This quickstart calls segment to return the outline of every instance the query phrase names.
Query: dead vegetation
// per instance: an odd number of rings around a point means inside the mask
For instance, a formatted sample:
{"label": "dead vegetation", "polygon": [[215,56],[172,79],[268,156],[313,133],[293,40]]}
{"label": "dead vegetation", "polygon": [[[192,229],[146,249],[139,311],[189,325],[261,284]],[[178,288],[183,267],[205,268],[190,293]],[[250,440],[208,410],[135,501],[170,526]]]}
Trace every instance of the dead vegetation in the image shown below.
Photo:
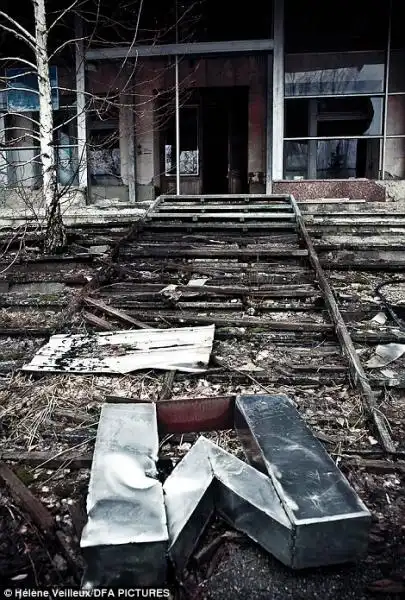
{"label": "dead vegetation", "polygon": [[[235,260],[138,257],[138,251],[158,235],[151,227],[132,242],[127,242],[114,270],[109,271],[109,278],[90,292],[97,303],[82,305],[83,296],[73,288],[68,297],[75,302],[73,311],[50,310],[45,304],[65,299],[65,289],[45,290],[42,305],[0,309],[0,350],[4,367],[0,383],[0,420],[1,456],[49,511],[67,542],[68,552],[56,536],[46,536],[3,484],[0,506],[0,566],[6,582],[19,577],[32,585],[76,585],[82,568],[78,544],[92,454],[101,406],[110,395],[147,402],[168,399],[232,396],[239,394],[287,394],[374,515],[369,557],[355,571],[357,598],[369,598],[372,591],[394,599],[403,585],[405,546],[405,501],[403,492],[404,474],[401,452],[405,451],[404,400],[401,386],[388,387],[379,371],[375,376],[378,409],[386,420],[399,453],[394,461],[384,455],[360,394],[349,375],[347,360],[342,355],[306,260],[292,258]],[[39,377],[7,370],[7,361],[29,360],[52,330],[78,333],[100,328],[86,320],[83,309],[116,330],[132,326],[116,317],[118,310],[132,320],[156,327],[169,327],[187,321],[198,324],[200,317],[218,324],[209,372],[199,376],[148,371],[120,377],[45,375]],[[208,560],[193,563],[183,581],[188,598],[227,597],[217,584],[221,579],[231,585],[228,574],[239,568],[241,584],[232,597],[242,597],[253,571],[261,586],[283,586],[293,593],[292,580],[273,560],[244,540],[224,537]],[[364,365],[382,336],[393,336],[394,326],[388,321],[384,326],[369,319],[383,309],[374,292],[378,283],[398,276],[393,273],[335,269],[327,273],[341,308],[353,315],[347,319],[360,358]],[[24,274],[14,267],[7,275],[10,286],[37,278],[43,282],[87,282],[94,269],[107,271],[111,263],[84,268],[78,257],[76,267],[67,261],[65,270],[57,259],[41,265],[35,264]],[[322,598],[339,598],[341,581],[348,586],[354,572],[342,568],[336,578],[334,572],[321,575],[330,588],[311,575],[299,575],[300,598],[313,598],[322,589]],[[198,434],[162,436],[160,454],[173,465],[185,455]],[[243,459],[242,449],[232,429],[204,434],[220,446]],[[181,241],[190,249],[211,243],[220,233],[209,231],[202,241],[191,231]],[[201,543],[203,548],[224,533],[224,524],[216,524]],[[206,277],[209,281],[190,293],[184,289],[192,278]],[[226,249],[255,248],[255,239],[248,239],[248,244],[224,242]],[[179,297],[160,293],[169,284],[182,287]],[[275,233],[273,249],[285,248],[283,237],[292,233]],[[260,286],[261,296],[241,290],[242,286]],[[401,376],[404,363],[401,359],[389,367]],[[285,290],[286,297],[267,297],[277,288]],[[242,237],[230,228],[223,233],[224,237]],[[224,297],[220,287],[234,288],[235,293]],[[399,291],[389,300],[400,305],[402,298]],[[165,245],[170,244],[170,235],[161,231]],[[13,295],[20,304],[25,290]],[[365,341],[371,333],[376,336],[372,343]],[[101,309],[100,299],[110,310]],[[160,289],[146,287],[152,283]]]}

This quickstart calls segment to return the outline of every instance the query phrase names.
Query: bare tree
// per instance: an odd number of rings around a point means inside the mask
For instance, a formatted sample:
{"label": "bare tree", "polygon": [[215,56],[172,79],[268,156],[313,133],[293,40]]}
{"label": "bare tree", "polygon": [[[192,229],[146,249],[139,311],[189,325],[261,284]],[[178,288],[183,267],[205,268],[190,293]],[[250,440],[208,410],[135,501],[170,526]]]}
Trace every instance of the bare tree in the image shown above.
{"label": "bare tree", "polygon": [[54,128],[53,123],[52,94],[49,73],[48,40],[45,6],[44,0],[33,0],[35,23],[35,52],[37,69],[39,96],[39,133],[42,168],[42,178],[43,192],[47,213],[46,221],[47,225],[45,237],[45,250],[51,252],[65,246],[66,240],[66,234],[62,219],[58,194],[58,188],[53,139]]}
{"label": "bare tree", "polygon": [[[174,20],[175,11],[169,14],[165,6],[155,18],[154,8],[142,0],[129,0],[123,4],[107,0],[25,0],[24,7],[18,7],[10,0],[6,0],[0,11],[0,45],[3,40],[1,66],[9,70],[18,65],[20,70],[36,79],[39,109],[29,112],[14,106],[3,111],[3,125],[0,103],[0,187],[3,169],[8,171],[24,204],[35,210],[34,198],[40,191],[45,207],[44,251],[53,253],[65,245],[66,237],[61,206],[76,186],[79,172],[86,160],[80,153],[77,129],[72,133],[80,116],[86,115],[88,121],[97,120],[102,131],[104,122],[110,128],[107,136],[87,131],[87,142],[91,143],[90,164],[96,159],[111,160],[113,175],[119,182],[119,139],[124,133],[121,125],[111,126],[118,121],[117,113],[132,113],[128,127],[132,127],[136,111],[141,135],[146,133],[145,128],[164,128],[173,113],[174,106],[153,82],[165,80],[164,71],[174,71],[174,65],[167,61],[161,63],[158,69],[143,72],[136,59],[126,57],[114,66],[114,74],[101,94],[86,88],[83,100],[77,104],[76,71],[78,66],[76,49],[79,43],[84,53],[86,47],[119,44],[128,48],[128,52],[138,43],[163,43],[173,36],[177,24],[182,32],[181,41],[191,40],[196,18],[192,3],[184,3],[176,13],[178,20]],[[54,112],[54,84],[50,75],[51,64],[61,66],[71,77],[58,84],[59,99],[71,97],[70,104],[72,110],[68,115],[61,110]],[[10,88],[18,87],[19,76],[3,71],[4,75],[0,71],[0,81]],[[156,106],[154,123],[139,117],[152,101]],[[81,21],[83,31],[72,36],[75,18]],[[182,83],[182,101],[186,101],[188,81]],[[143,86],[154,92],[144,96]],[[69,128],[68,142],[64,142],[66,129]],[[73,158],[73,145],[77,152]]]}

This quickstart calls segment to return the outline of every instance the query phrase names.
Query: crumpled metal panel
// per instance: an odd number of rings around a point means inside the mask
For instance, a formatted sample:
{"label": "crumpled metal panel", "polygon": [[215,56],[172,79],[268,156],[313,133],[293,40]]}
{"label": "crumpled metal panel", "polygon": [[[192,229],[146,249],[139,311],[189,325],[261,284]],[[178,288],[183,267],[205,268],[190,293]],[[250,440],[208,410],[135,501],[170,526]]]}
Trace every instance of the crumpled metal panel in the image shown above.
{"label": "crumpled metal panel", "polygon": [[178,464],[163,485],[170,543],[169,553],[172,560],[178,569],[183,570],[214,511],[214,500],[213,487],[214,473],[209,458],[206,438],[200,437],[182,460]]}
{"label": "crumpled metal panel", "polygon": [[51,336],[48,343],[39,349],[29,364],[23,366],[23,371],[62,372],[83,374],[90,373],[124,374],[139,370],[151,368],[199,373],[206,371],[211,354],[215,328],[215,324],[210,326],[158,329],[148,329],[128,331],[105,332],[94,334],[60,334]]}
{"label": "crumpled metal panel", "polygon": [[215,509],[237,529],[243,532],[281,560],[286,560],[291,553],[292,541],[292,528],[278,497],[269,479],[252,467],[217,446],[207,439],[201,436],[189,452],[176,467],[164,484],[165,499],[170,539],[169,554],[178,569],[184,568]]}
{"label": "crumpled metal panel", "polygon": [[306,425],[290,400],[282,396],[241,396],[236,399],[235,424],[250,463],[269,476],[295,531],[294,546],[290,559],[290,566],[297,568],[325,565],[356,560],[365,553],[367,549],[370,513],[325,450]]}
{"label": "crumpled metal panel", "polygon": [[[142,404],[108,404],[103,406],[97,434],[87,501],[88,521],[83,531],[81,543],[88,566],[85,578],[86,585],[110,585],[117,579],[117,585],[122,583],[123,576],[133,584],[156,585],[164,580],[166,568],[165,552],[167,547],[168,535],[162,485],[156,478],[157,472],[156,464],[159,445],[155,403]],[[151,561],[147,569],[146,558]]]}

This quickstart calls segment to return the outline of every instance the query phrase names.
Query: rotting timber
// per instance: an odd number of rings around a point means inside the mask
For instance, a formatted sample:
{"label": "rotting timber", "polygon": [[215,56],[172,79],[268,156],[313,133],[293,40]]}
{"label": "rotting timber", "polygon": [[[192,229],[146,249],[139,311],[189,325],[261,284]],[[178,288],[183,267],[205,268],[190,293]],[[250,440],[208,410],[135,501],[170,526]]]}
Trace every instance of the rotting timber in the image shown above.
{"label": "rotting timber", "polygon": [[[3,457],[11,466],[34,465],[36,473],[54,469],[55,474],[77,482],[77,470],[87,478],[100,404],[108,394],[155,400],[190,398],[195,412],[224,398],[241,393],[288,393],[314,431],[343,468],[356,479],[360,472],[377,469],[376,484],[382,491],[386,473],[400,473],[403,466],[398,459],[404,456],[404,415],[401,400],[405,377],[388,376],[379,371],[364,371],[376,400],[376,413],[388,419],[396,454],[386,451],[363,397],[354,384],[352,366],[340,343],[317,276],[291,200],[284,197],[161,197],[142,223],[68,228],[69,253],[61,256],[38,256],[36,234],[28,232],[22,247],[15,233],[2,232],[2,243],[7,252],[1,257],[0,389],[7,442]],[[385,307],[373,292],[382,281],[399,279],[405,263],[401,242],[404,233],[403,210],[394,205],[361,203],[324,204],[299,204],[306,229],[345,326],[362,365],[378,343],[405,342],[405,332],[389,319],[384,326],[370,320]],[[15,372],[30,359],[51,333],[111,330],[145,326],[157,328],[216,323],[216,336],[210,370],[203,376],[156,373],[98,380],[50,377],[32,378]],[[182,445],[196,438],[168,433],[162,440],[176,462],[183,452]],[[24,425],[32,418],[28,435],[13,429],[13,413]],[[369,474],[361,498],[369,505]],[[44,501],[48,494],[34,483],[30,486]],[[220,433],[216,437],[228,448],[229,437]],[[45,393],[53,400],[42,400]]]}
{"label": "rotting timber", "polygon": [[[367,203],[347,203],[348,210],[342,213],[342,205],[303,203],[301,207],[290,197],[253,195],[233,196],[166,196],[159,198],[142,223],[136,223],[126,231],[121,225],[69,230],[71,249],[67,255],[40,258],[28,249],[35,244],[35,235],[23,240],[29,252],[9,266],[4,260],[0,304],[3,314],[0,330],[5,349],[0,365],[3,374],[20,366],[44,341],[52,331],[71,331],[71,318],[79,327],[78,314],[91,328],[103,330],[131,327],[163,327],[215,323],[217,340],[241,339],[265,342],[276,348],[291,348],[290,360],[271,369],[264,365],[253,371],[248,368],[229,369],[221,356],[214,356],[208,377],[220,381],[228,376],[241,380],[257,379],[262,384],[322,384],[330,380],[343,381],[350,376],[361,392],[365,406],[384,450],[392,455],[396,449],[385,418],[377,404],[376,390],[387,386],[381,373],[369,379],[353,344],[373,344],[404,340],[405,333],[393,325],[373,329],[368,322],[382,308],[367,294],[367,301],[350,299],[350,285],[356,291],[360,283],[347,281],[348,294],[339,303],[339,291],[329,275],[352,270],[356,274],[394,272],[393,280],[405,264],[403,252],[398,245],[403,231],[404,211],[383,210],[384,204],[372,212]],[[10,254],[19,236],[7,233],[2,236]]]}

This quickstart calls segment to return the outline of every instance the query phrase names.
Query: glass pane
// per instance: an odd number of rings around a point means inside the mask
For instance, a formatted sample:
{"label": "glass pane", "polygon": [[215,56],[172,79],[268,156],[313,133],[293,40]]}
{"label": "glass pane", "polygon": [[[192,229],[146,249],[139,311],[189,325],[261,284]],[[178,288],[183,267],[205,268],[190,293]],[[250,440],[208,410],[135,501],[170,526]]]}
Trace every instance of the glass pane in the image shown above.
{"label": "glass pane", "polygon": [[385,167],[384,179],[405,179],[405,138],[397,138],[395,139],[387,139],[386,142]]}
{"label": "glass pane", "polygon": [[388,88],[389,92],[405,92],[405,50],[395,50],[391,52],[390,64],[389,83]]}
{"label": "glass pane", "polygon": [[380,139],[363,139],[337,140],[311,140],[294,142],[290,141],[285,142],[284,148],[285,168],[285,179],[339,179],[368,177],[377,179],[379,166],[379,157]]}
{"label": "glass pane", "polygon": [[285,178],[290,180],[303,179],[307,179],[308,163],[308,141],[300,142],[292,142],[285,142],[284,147]]}
{"label": "glass pane", "polygon": [[33,188],[38,188],[41,184],[41,163],[39,150],[27,149],[20,147],[7,150],[2,153],[2,157],[5,162],[2,166],[1,170],[3,180],[7,181],[8,185],[17,187],[21,186]]}
{"label": "glass pane", "polygon": [[64,186],[78,185],[78,147],[56,147],[56,156],[58,180],[61,185]]}
{"label": "glass pane", "polygon": [[286,56],[285,96],[312,96],[333,94],[368,93],[381,93],[384,89],[384,69],[385,62],[383,53],[357,53],[290,54]]}
{"label": "glass pane", "polygon": [[[198,111],[197,107],[183,107],[180,111],[180,175],[199,175],[198,129]],[[166,142],[164,147],[165,171],[166,175],[176,175],[176,147],[175,124],[175,117],[173,116],[166,132]]]}
{"label": "glass pane", "polygon": [[309,137],[358,136],[377,136],[382,135],[383,101],[382,97],[349,97],[347,98],[308,99],[290,99],[285,101],[285,137]]}
{"label": "glass pane", "polygon": [[387,124],[387,135],[400,135],[405,134],[405,96],[390,96],[388,99]]}

